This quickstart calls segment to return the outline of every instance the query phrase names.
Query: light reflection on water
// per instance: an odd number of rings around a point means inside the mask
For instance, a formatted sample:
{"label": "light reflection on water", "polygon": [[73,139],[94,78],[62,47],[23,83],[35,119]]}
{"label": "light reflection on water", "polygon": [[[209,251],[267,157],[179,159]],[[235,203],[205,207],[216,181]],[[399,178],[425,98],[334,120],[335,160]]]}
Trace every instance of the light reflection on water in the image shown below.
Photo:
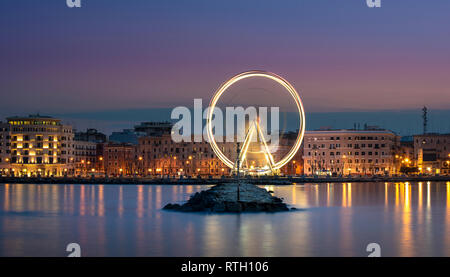
{"label": "light reflection on water", "polygon": [[380,243],[382,256],[450,256],[450,183],[350,183],[300,184],[289,186],[264,186],[300,211],[271,214],[228,214],[224,215],[179,213],[162,211],[161,207],[168,203],[182,203],[193,193],[209,186],[95,185],[58,185],[0,184],[0,256],[66,256],[65,248],[68,243],[76,242],[81,245],[83,256],[366,256],[365,248],[369,242]]}

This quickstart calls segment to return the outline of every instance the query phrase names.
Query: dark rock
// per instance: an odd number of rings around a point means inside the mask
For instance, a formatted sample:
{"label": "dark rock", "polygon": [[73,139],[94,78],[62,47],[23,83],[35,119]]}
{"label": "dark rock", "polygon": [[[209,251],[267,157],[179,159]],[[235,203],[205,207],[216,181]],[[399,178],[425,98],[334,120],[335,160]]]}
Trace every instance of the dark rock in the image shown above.
{"label": "dark rock", "polygon": [[225,210],[228,212],[235,213],[239,213],[243,211],[242,206],[240,202],[225,202]]}
{"label": "dark rock", "polygon": [[249,212],[257,212],[262,210],[261,205],[255,202],[247,202],[249,203],[245,203],[244,208],[243,210]]}
{"label": "dark rock", "polygon": [[171,210],[186,212],[209,212],[222,213],[226,212],[230,213],[253,212],[270,212],[289,211],[289,209],[282,199],[273,196],[264,189],[251,184],[239,184],[240,196],[240,200],[237,202],[237,194],[238,184],[223,184],[215,186],[205,191],[197,192],[191,196],[189,200],[184,204],[180,206],[179,204],[168,204],[162,209]]}
{"label": "dark rock", "polygon": [[224,212],[226,211],[226,207],[224,203],[225,202],[218,202],[214,204],[212,208],[212,212]]}
{"label": "dark rock", "polygon": [[171,203],[167,204],[166,207],[165,205],[163,209],[168,210],[178,210],[182,207],[178,204],[169,204]]}

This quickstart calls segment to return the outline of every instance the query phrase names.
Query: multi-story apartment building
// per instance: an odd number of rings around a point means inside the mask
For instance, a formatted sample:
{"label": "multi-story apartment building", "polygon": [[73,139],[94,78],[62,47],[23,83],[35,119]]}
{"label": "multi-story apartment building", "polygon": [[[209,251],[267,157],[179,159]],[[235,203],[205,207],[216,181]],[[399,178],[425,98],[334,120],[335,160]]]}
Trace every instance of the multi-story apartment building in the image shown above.
{"label": "multi-story apartment building", "polygon": [[[177,143],[173,141],[169,132],[159,136],[147,136],[139,138],[137,167],[139,168],[139,174],[145,175],[168,176],[223,176],[230,175],[232,170],[217,158],[210,145],[207,141],[197,142],[183,142]],[[287,165],[280,170],[281,174],[288,175],[303,174],[302,159],[301,154],[297,154]],[[289,151],[295,140],[296,136],[289,134],[280,139],[279,151],[274,154],[274,159],[277,160]],[[218,142],[218,146],[222,151],[230,160],[235,161],[237,157],[237,144],[229,142]],[[245,166],[250,167],[254,164],[257,166],[255,160],[250,160]]]}
{"label": "multi-story apartment building", "polygon": [[137,175],[138,173],[136,149],[135,145],[124,143],[114,143],[110,142],[103,145],[103,155],[100,159],[103,161],[105,174],[109,176],[128,176]]}
{"label": "multi-story apartment building", "polygon": [[450,134],[438,134],[428,133],[430,134],[416,135],[414,137],[414,155],[418,169],[420,173],[429,174],[444,174],[442,175],[450,174]]}
{"label": "multi-story apartment building", "polygon": [[398,168],[399,172],[405,174],[417,173],[417,167],[415,166],[414,149],[414,145],[413,138],[411,137],[402,137],[399,147],[395,153],[395,160],[394,160],[396,168]]}
{"label": "multi-story apartment building", "polygon": [[10,175],[11,171],[10,162],[10,130],[9,132],[10,127],[8,123],[4,123],[0,122],[0,176],[9,175]]}
{"label": "multi-story apartment building", "polygon": [[[282,175],[292,176],[295,175],[304,175],[303,154],[303,143],[302,145],[295,155],[285,166],[281,168],[279,173]],[[297,138],[298,134],[297,132],[290,132],[285,134],[280,137],[279,146],[280,150],[273,154],[275,161],[278,161],[283,158],[295,143]]]}
{"label": "multi-story apartment building", "polygon": [[36,115],[31,115],[27,117],[12,117],[8,118],[10,142],[10,164],[11,170],[15,176],[58,176],[69,175],[73,173],[73,159],[72,152],[73,136],[72,127],[67,125],[63,125],[60,120],[51,117]]}
{"label": "multi-story apartment building", "polygon": [[[138,153],[138,163],[141,174],[147,175],[168,176],[214,176],[229,175],[231,170],[216,157],[210,146],[206,141],[198,142],[183,142],[177,143],[172,140],[171,135],[167,133],[159,136],[147,136],[139,138]],[[219,145],[227,156],[235,159],[236,146],[232,143],[219,143]]]}
{"label": "multi-story apartment building", "polygon": [[96,164],[98,159],[97,154],[97,143],[95,142],[88,141],[74,140],[73,147],[73,152],[75,168],[74,174],[78,176],[79,175],[84,176],[88,174],[96,173],[97,168]]}
{"label": "multi-story apartment building", "polygon": [[323,174],[342,175],[354,174],[359,175],[390,174],[396,174],[399,169],[396,165],[395,160],[395,154],[400,144],[400,137],[391,131],[385,130],[377,129],[375,130],[332,130],[306,131],[304,139],[304,149],[303,153],[304,171],[306,175],[319,175]]}
{"label": "multi-story apartment building", "polygon": [[96,129],[87,129],[86,132],[76,132],[74,138],[74,145],[75,175],[79,176],[83,176],[90,175],[98,173],[104,173],[103,156],[103,145],[106,141],[106,135],[97,131]]}

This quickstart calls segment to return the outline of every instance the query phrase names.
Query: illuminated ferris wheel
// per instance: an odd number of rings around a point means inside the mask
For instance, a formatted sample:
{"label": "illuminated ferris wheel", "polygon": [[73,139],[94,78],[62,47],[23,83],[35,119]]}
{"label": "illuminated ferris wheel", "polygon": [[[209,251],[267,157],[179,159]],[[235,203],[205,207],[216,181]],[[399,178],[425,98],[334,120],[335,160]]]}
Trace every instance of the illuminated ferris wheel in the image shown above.
{"label": "illuminated ferris wheel", "polygon": [[[295,88],[285,79],[271,72],[259,71],[248,71],[237,75],[233,77],[220,86],[213,96],[210,103],[206,121],[207,134],[212,149],[218,158],[227,166],[234,170],[232,172],[241,172],[252,175],[275,174],[294,157],[301,145],[305,130],[305,117],[302,102]],[[216,106],[221,97],[225,94],[230,87],[240,81],[248,78],[262,78],[274,81],[280,85],[289,93],[291,101],[295,104],[299,124],[296,138],[290,146],[288,152],[280,157],[275,157],[273,151],[278,148],[272,146],[265,138],[262,125],[259,117],[253,119],[246,123],[244,142],[237,142],[236,146],[236,154],[234,158],[227,156],[218,144],[213,133],[213,126],[212,122]],[[249,155],[259,154],[259,160],[249,161]],[[273,99],[277,98],[275,94]]]}

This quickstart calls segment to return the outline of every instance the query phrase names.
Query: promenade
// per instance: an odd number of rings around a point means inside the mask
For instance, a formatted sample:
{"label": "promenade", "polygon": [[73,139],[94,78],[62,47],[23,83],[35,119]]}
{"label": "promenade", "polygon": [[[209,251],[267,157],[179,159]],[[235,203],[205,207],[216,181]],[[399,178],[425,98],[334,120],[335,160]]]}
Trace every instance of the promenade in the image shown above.
{"label": "promenade", "polygon": [[[203,185],[229,183],[236,183],[236,178],[228,177],[191,178],[187,177],[175,177],[166,178],[157,177],[150,178],[142,177],[116,177],[112,178],[98,177],[47,177],[43,178],[35,177],[0,177],[0,183],[11,184],[15,183],[32,184],[146,184],[183,185]],[[242,182],[260,185],[286,185],[308,183],[343,183],[366,182],[444,182],[450,181],[450,176],[389,176],[353,177],[343,176],[339,177],[283,176],[275,177],[272,176],[268,177],[243,177],[239,180]]]}

